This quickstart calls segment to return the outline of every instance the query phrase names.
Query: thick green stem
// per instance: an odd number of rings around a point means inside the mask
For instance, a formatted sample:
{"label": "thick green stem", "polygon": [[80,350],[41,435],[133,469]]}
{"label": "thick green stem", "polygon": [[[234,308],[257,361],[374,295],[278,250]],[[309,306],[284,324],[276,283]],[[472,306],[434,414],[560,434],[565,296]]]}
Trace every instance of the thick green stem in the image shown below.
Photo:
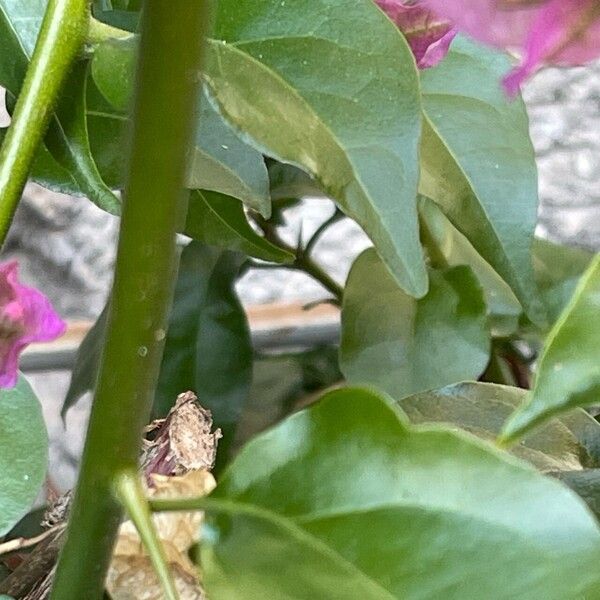
{"label": "thick green stem", "polygon": [[49,0],[33,54],[12,116],[12,120],[0,152],[0,247],[4,242],[27,180],[36,151],[47,128],[57,96],[73,62],[84,43],[89,17],[88,0]]}
{"label": "thick green stem", "polygon": [[125,508],[126,512],[136,528],[149,556],[157,576],[163,588],[165,600],[179,600],[179,596],[170,570],[165,552],[153,522],[151,513],[140,478],[139,470],[135,470],[124,473],[118,478],[115,484],[117,496]]}
{"label": "thick green stem", "polygon": [[106,342],[65,546],[60,558],[52,594],[54,600],[95,600],[102,597],[103,584],[121,514],[121,508],[113,493],[115,479],[122,473],[136,468],[143,427],[148,421],[164,344],[168,309],[171,301],[177,268],[176,235],[185,215],[184,177],[188,150],[194,130],[200,67],[209,20],[209,0],[147,0],[144,5],[128,180],[125,193],[114,282],[106,333]]}

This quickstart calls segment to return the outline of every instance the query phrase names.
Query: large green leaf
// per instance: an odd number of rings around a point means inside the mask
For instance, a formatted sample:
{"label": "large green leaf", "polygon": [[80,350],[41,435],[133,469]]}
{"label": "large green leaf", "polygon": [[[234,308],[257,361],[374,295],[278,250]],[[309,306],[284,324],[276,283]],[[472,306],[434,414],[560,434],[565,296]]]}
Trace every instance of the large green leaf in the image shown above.
{"label": "large green leaf", "polygon": [[[414,424],[435,422],[455,425],[478,436],[491,441],[497,436],[507,418],[525,399],[527,392],[519,388],[485,383],[465,382],[403,398],[398,404]],[[549,422],[526,437],[521,443],[510,448],[511,453],[530,462],[539,470],[548,472],[581,470],[600,466],[600,424],[582,409],[576,409]]]}
{"label": "large green leaf", "polygon": [[539,363],[533,390],[525,403],[513,416],[503,429],[502,438],[507,441],[515,439],[537,424],[555,414],[576,406],[584,406],[597,403],[600,396],[600,256],[598,254],[582,277],[570,302],[548,335]]}
{"label": "large green leaf", "polygon": [[243,260],[241,255],[192,242],[183,250],[156,395],[155,410],[158,416],[166,413],[179,393],[190,389],[196,393],[201,404],[212,411],[215,425],[223,430],[223,438],[219,445],[219,462],[225,461],[250,387],[252,374],[252,350],[247,319],[233,287]]}
{"label": "large green leaf", "polygon": [[196,240],[219,248],[236,251],[267,261],[279,263],[285,263],[294,261],[294,255],[287,251],[276,246],[261,236],[250,226],[244,213],[242,204],[235,199],[216,192],[210,192],[199,190],[191,193],[184,233]]}
{"label": "large green leaf", "polygon": [[508,59],[502,55],[463,39],[457,39],[447,57],[438,67],[424,71],[422,75],[424,117],[424,130],[421,150],[422,170],[420,187],[423,193],[437,202],[458,230],[462,232],[481,255],[511,287],[531,317],[543,322],[543,310],[537,302],[530,253],[537,217],[537,175],[533,148],[529,137],[527,117],[523,101],[507,99],[498,82],[508,67]]}
{"label": "large green leaf", "polygon": [[[65,93],[59,102],[45,138],[45,142],[50,152],[59,164],[58,170],[51,160],[52,168],[48,168],[48,160],[42,159],[46,167],[40,174],[35,165],[32,178],[56,190],[71,193],[75,192],[87,196],[99,205],[114,212],[118,202],[100,176],[89,149],[85,120],[85,63],[76,66],[65,88]],[[14,98],[18,95],[37,37],[47,2],[43,0],[0,0],[0,84],[8,90],[9,96]],[[40,150],[38,156],[45,153],[45,148]]]}
{"label": "large green leaf", "polygon": [[[199,111],[200,125],[197,132],[186,184],[191,188],[212,190],[240,199],[266,217],[270,215],[269,179],[262,155],[243,141],[224,121],[205,95],[201,96]],[[132,37],[124,40],[110,40],[96,48],[92,64],[92,74],[96,85],[112,108],[95,111],[95,117],[113,121],[112,126],[118,127],[129,107],[133,88],[137,38]],[[110,123],[105,123],[105,132],[109,131]],[[120,160],[117,153],[114,160]],[[110,143],[110,136],[105,143]]]}
{"label": "large green leaf", "polygon": [[596,598],[600,590],[600,577],[596,568],[600,553],[599,526],[578,497],[557,482],[540,475],[517,460],[472,437],[432,426],[417,429],[407,426],[385,399],[361,388],[332,391],[314,407],[293,416],[247,445],[224,475],[210,501],[218,515],[204,536],[201,557],[203,580],[212,599],[357,599],[474,599],[563,600],[567,598]]}
{"label": "large green leaf", "polygon": [[218,4],[215,38],[210,47],[206,78],[224,114],[267,154],[281,161],[298,165],[311,174],[346,213],[358,222],[372,239],[387,266],[408,293],[421,298],[427,291],[427,277],[419,241],[415,198],[418,175],[418,143],[421,125],[421,113],[418,77],[413,57],[404,39],[395,27],[371,0],[221,0]]}
{"label": "large green leaf", "polygon": [[461,266],[442,271],[430,270],[430,290],[422,300],[416,300],[401,290],[387,271],[375,252],[370,248],[358,257],[351,270],[344,294],[342,313],[342,337],[340,353],[341,368],[348,381],[355,383],[368,383],[386,391],[396,398],[467,379],[477,378],[484,370],[489,360],[490,340],[482,291],[470,268]]}
{"label": "large green leaf", "polygon": [[6,534],[25,514],[31,506],[37,495],[45,478],[48,454],[48,440],[44,421],[40,405],[33,391],[23,376],[21,376],[15,388],[0,390],[0,536]]}

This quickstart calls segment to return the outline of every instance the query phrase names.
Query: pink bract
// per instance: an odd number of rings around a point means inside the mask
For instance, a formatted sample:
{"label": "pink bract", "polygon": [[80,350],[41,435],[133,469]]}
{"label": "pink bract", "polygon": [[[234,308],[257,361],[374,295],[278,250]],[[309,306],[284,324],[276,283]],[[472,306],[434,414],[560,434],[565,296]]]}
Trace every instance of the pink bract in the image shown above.
{"label": "pink bract", "polygon": [[35,289],[21,284],[18,280],[18,263],[14,261],[0,263],[0,388],[6,388],[15,387],[18,377],[18,364],[20,355],[24,348],[34,342],[52,341],[64,333],[66,326],[64,322],[54,310],[49,301],[42,293]]}
{"label": "pink bract", "polygon": [[423,7],[422,0],[375,0],[379,7],[383,10],[405,35],[417,62],[417,66],[422,69],[434,66],[440,62],[447,54],[450,44],[456,33],[448,20],[437,18],[431,11]]}
{"label": "pink bract", "polygon": [[596,0],[423,0],[424,4],[441,17],[451,20],[457,29],[484,43],[518,52],[522,55],[522,62],[505,78],[504,85],[511,95],[517,92],[522,82],[544,64],[565,65],[580,65],[600,56],[600,2]]}

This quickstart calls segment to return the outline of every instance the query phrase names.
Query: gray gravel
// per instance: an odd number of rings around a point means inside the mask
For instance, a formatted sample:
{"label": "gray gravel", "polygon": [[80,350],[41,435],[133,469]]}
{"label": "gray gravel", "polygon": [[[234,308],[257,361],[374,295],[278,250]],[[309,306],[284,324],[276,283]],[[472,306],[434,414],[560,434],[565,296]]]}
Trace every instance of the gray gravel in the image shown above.
{"label": "gray gravel", "polygon": [[[548,69],[536,76],[526,87],[525,96],[531,119],[531,131],[538,158],[541,196],[539,235],[592,249],[600,249],[600,62],[590,67],[567,70]],[[73,199],[30,185],[18,211],[7,253],[20,258],[25,279],[34,283],[48,294],[63,315],[70,318],[94,318],[101,310],[110,284],[116,237],[117,220],[82,199]],[[65,488],[73,483],[89,401],[80,402],[68,415],[66,432],[58,413],[68,381],[67,373],[33,374],[32,381],[43,403],[51,440],[51,474],[59,486]],[[327,296],[320,286],[302,274],[281,270],[249,272],[239,284],[239,290],[245,304],[298,300],[309,301]],[[317,246],[317,258],[339,282],[343,282],[353,258],[369,244],[360,228],[348,220],[335,225]],[[329,201],[310,199],[301,208],[290,211],[290,225],[284,235],[289,242],[295,242],[301,229],[304,239],[332,212],[332,205]]]}

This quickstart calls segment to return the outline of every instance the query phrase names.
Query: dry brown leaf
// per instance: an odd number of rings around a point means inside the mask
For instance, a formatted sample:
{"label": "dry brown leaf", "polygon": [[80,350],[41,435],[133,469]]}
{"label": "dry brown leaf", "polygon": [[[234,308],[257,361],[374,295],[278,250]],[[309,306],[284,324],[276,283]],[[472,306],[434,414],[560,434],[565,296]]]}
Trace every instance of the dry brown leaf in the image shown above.
{"label": "dry brown leaf", "polygon": [[[131,521],[125,521],[120,528],[106,584],[113,600],[159,600],[163,598],[162,588],[135,528]],[[205,598],[199,581],[197,568],[190,560],[187,553],[190,547],[198,542],[203,513],[197,512],[178,512],[154,514],[153,518],[158,535],[162,543],[177,588],[182,600],[201,600]],[[176,498],[205,496],[217,485],[211,473],[205,470],[197,470],[178,476],[151,475],[153,485],[147,486],[148,496],[154,498]]]}

